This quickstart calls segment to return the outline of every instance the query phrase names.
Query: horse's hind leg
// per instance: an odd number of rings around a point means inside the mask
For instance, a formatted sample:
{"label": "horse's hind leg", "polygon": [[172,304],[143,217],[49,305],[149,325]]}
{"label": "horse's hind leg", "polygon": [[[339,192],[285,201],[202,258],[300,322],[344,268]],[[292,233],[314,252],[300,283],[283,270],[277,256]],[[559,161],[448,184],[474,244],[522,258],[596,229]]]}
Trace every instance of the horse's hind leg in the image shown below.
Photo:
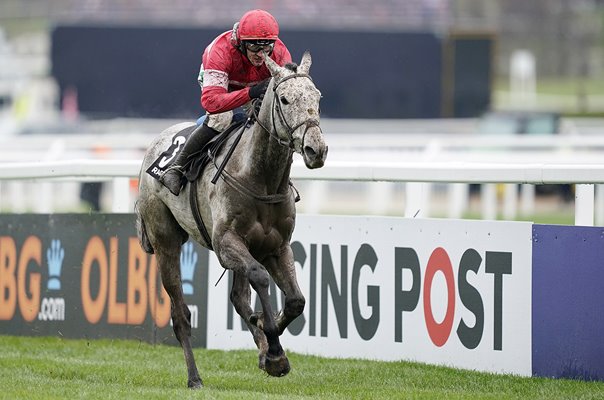
{"label": "horse's hind leg", "polygon": [[179,225],[168,208],[158,199],[154,196],[145,195],[141,187],[141,194],[139,198],[137,215],[141,223],[140,228],[144,230],[146,240],[155,253],[161,276],[162,283],[171,300],[171,315],[175,334],[183,350],[188,372],[188,386],[192,388],[202,388],[202,382],[196,367],[190,340],[191,331],[190,318],[190,312],[184,301],[181,283],[180,268],[180,250],[182,245],[187,239],[188,235]]}
{"label": "horse's hind leg", "polygon": [[190,340],[191,332],[191,326],[190,321],[191,315],[190,311],[184,301],[182,289],[179,262],[180,251],[174,252],[163,253],[157,252],[157,259],[161,274],[162,282],[171,300],[171,315],[173,323],[173,329],[178,340],[183,350],[188,372],[188,387],[193,388],[201,388],[203,385],[196,366]]}
{"label": "horse's hind leg", "polygon": [[237,312],[245,322],[249,329],[259,350],[259,368],[265,369],[266,354],[268,350],[268,345],[266,337],[263,331],[249,321],[253,311],[250,305],[251,299],[251,291],[249,282],[246,276],[240,273],[234,272],[233,277],[233,283],[230,295],[230,299]]}

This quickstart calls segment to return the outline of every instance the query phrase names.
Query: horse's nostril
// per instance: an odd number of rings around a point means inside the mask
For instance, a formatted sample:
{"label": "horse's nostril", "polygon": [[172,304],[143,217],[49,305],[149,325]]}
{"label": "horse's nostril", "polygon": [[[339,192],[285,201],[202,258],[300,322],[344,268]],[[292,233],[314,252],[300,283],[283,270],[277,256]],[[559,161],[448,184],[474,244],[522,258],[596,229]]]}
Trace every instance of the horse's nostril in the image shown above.
{"label": "horse's nostril", "polygon": [[316,153],[313,148],[309,146],[305,146],[304,149],[304,153],[305,153],[307,157],[311,158],[315,158],[316,157]]}

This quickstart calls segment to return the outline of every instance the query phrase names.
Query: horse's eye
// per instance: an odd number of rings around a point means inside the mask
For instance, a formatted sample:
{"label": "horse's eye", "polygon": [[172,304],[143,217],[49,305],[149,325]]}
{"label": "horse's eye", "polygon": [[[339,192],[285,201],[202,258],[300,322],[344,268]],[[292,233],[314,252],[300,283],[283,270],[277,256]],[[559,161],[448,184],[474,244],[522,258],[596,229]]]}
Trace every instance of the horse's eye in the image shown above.
{"label": "horse's eye", "polygon": [[281,103],[285,105],[288,105],[289,103],[289,101],[284,97],[286,96],[281,96],[280,99]]}

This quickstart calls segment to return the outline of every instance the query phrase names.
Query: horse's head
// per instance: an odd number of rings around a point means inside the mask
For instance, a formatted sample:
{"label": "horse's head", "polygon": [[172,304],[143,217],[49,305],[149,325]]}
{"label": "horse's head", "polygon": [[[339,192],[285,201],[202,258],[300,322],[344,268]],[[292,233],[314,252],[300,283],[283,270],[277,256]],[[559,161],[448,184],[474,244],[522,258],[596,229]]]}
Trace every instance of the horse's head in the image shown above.
{"label": "horse's head", "polygon": [[[271,120],[271,126],[274,131],[269,133],[278,137],[281,142],[289,144],[293,150],[302,155],[307,168],[319,168],[323,166],[328,152],[328,148],[324,141],[320,125],[319,105],[321,94],[308,74],[312,60],[309,52],[305,52],[299,66],[291,68],[282,67],[277,64],[269,57],[265,57],[266,64],[273,78],[267,90],[264,101],[266,106],[261,115]],[[270,110],[267,108],[270,103]]]}

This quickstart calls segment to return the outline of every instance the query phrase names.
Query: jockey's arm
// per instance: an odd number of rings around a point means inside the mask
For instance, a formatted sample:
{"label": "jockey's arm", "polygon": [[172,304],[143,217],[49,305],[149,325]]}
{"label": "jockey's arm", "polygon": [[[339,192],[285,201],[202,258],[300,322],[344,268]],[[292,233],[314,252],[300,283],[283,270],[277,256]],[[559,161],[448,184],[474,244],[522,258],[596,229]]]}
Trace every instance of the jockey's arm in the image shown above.
{"label": "jockey's arm", "polygon": [[241,106],[250,101],[249,91],[248,87],[230,92],[225,88],[218,86],[204,86],[201,97],[201,105],[209,114],[219,113],[229,111]]}
{"label": "jockey's arm", "polygon": [[250,100],[249,93],[249,88],[245,87],[239,90],[228,92],[229,78],[228,73],[222,70],[214,69],[205,70],[202,63],[198,80],[202,90],[201,99],[201,105],[208,113],[213,114],[229,111],[241,106]]}

